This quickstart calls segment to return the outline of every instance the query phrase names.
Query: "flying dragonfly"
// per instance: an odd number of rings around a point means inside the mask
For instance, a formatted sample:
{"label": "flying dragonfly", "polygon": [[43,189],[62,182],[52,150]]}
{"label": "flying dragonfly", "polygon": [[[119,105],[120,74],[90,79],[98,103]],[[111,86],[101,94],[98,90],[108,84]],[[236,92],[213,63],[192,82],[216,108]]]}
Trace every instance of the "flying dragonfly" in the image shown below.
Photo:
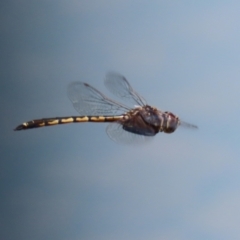
{"label": "flying dragonfly", "polygon": [[110,73],[106,75],[105,84],[109,91],[126,102],[135,105],[133,109],[124,104],[116,101],[109,98],[87,83],[81,82],[74,82],[69,85],[68,90],[68,96],[74,107],[79,114],[79,116],[61,117],[38,119],[22,123],[13,130],[22,130],[36,128],[46,126],[51,126],[59,124],[87,122],[110,122],[106,129],[107,133],[111,139],[117,142],[132,142],[136,140],[144,139],[154,136],[159,132],[172,133],[176,130],[178,126],[183,126],[188,128],[197,129],[197,126],[181,121],[179,117],[170,112],[160,110],[147,104],[144,98],[137,93],[131,86],[125,77],[116,73]]}

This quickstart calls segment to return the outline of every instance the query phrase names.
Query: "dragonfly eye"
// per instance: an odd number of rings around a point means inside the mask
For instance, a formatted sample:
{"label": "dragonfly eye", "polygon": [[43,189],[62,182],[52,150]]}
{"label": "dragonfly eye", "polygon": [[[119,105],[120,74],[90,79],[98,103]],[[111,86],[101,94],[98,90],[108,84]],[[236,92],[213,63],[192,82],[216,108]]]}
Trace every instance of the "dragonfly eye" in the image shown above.
{"label": "dragonfly eye", "polygon": [[179,118],[177,116],[170,112],[165,112],[167,115],[169,119],[170,117],[173,118]]}
{"label": "dragonfly eye", "polygon": [[169,112],[167,112],[167,125],[165,129],[164,130],[165,133],[171,133],[175,131],[179,124],[179,120],[178,117],[177,117],[173,114]]}

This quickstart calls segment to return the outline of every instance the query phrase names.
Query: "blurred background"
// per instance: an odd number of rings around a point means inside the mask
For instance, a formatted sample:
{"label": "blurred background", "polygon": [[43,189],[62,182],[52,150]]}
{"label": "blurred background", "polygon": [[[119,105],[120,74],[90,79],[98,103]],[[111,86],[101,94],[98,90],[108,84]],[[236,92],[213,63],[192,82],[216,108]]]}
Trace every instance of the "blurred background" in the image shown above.
{"label": "blurred background", "polygon": [[[73,0],[30,0],[3,0],[0,4],[0,97],[1,115],[0,186],[1,190],[0,207],[0,239],[63,240],[95,239],[100,240],[183,240],[190,239],[199,240],[240,239],[240,149],[239,145],[240,119],[239,93],[240,89],[240,1],[195,1]],[[37,118],[78,115],[66,94],[68,84],[73,81],[83,81],[89,83],[110,97],[103,83],[107,71],[115,71],[124,75],[135,89],[153,106],[173,112],[185,121],[198,125],[197,131],[180,128],[171,135],[159,133],[152,141],[140,146],[124,146],[111,141],[105,131],[106,123],[91,123],[73,124],[15,132],[14,128],[23,122]]]}

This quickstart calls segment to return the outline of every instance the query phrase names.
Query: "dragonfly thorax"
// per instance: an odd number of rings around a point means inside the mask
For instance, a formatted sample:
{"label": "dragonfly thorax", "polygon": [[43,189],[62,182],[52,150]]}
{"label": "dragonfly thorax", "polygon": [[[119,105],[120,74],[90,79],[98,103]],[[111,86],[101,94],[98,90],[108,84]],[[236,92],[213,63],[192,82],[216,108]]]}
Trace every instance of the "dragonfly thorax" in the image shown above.
{"label": "dragonfly thorax", "polygon": [[146,106],[139,107],[132,110],[125,114],[125,115],[121,121],[124,130],[137,134],[148,136],[153,136],[159,132],[171,133],[175,131],[177,128],[179,124],[179,118],[173,114],[169,112],[163,112],[159,110],[148,105],[144,105]]}

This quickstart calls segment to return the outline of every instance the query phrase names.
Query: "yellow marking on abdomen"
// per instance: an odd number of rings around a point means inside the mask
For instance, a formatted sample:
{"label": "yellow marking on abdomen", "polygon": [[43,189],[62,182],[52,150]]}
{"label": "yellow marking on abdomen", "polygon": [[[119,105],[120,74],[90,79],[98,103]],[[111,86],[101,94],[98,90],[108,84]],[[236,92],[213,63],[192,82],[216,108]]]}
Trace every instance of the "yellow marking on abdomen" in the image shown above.
{"label": "yellow marking on abdomen", "polygon": [[[50,125],[55,125],[59,123],[59,120],[53,120],[51,121],[47,121],[47,124]],[[43,124],[43,126],[44,126],[44,125]]]}
{"label": "yellow marking on abdomen", "polygon": [[95,122],[95,121],[98,122],[104,122],[106,118],[107,117],[100,116],[96,116],[98,117],[89,117],[89,120]]}
{"label": "yellow marking on abdomen", "polygon": [[85,116],[86,117],[76,117],[75,120],[77,122],[88,122],[89,121],[89,117]]}
{"label": "yellow marking on abdomen", "polygon": [[122,114],[121,116],[109,116],[105,117],[105,121],[109,121],[114,120],[112,121],[117,120],[118,120],[123,118]]}
{"label": "yellow marking on abdomen", "polygon": [[109,122],[118,120],[124,117],[122,116],[97,116],[95,117],[89,117],[89,121],[96,122]]}
{"label": "yellow marking on abdomen", "polygon": [[74,121],[73,118],[70,117],[70,118],[61,119],[61,123],[72,123]]}

